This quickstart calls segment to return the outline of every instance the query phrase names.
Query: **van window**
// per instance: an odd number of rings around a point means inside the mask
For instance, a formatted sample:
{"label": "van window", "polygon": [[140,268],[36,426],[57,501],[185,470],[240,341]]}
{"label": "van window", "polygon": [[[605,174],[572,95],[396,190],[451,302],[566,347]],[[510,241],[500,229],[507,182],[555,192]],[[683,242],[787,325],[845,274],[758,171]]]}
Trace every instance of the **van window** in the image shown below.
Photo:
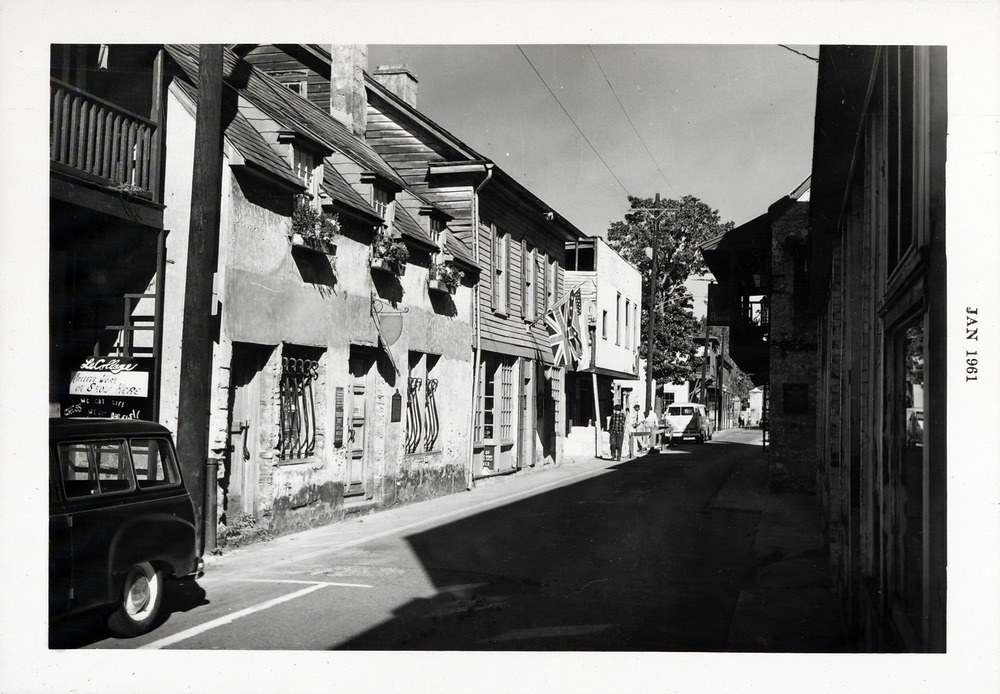
{"label": "van window", "polygon": [[64,443],[58,445],[58,456],[63,479],[63,488],[67,499],[91,495],[130,491],[135,487],[132,470],[126,450],[124,441],[100,441],[80,443]]}
{"label": "van window", "polygon": [[158,486],[170,486],[180,482],[175,462],[171,455],[168,443],[162,439],[132,439],[131,446],[133,463],[138,483],[141,489]]}
{"label": "van window", "polygon": [[694,408],[690,406],[671,406],[668,411],[669,411],[669,415],[677,416],[682,415],[690,415],[694,414]]}

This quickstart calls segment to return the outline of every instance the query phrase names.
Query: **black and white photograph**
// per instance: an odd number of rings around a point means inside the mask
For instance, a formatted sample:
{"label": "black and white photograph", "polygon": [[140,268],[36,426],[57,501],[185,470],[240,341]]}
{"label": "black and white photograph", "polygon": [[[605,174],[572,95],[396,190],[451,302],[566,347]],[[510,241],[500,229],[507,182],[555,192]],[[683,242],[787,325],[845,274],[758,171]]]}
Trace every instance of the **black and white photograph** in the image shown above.
{"label": "black and white photograph", "polygon": [[137,28],[143,5],[53,6],[31,39],[5,28],[4,90],[27,89],[4,114],[3,438],[10,452],[2,515],[16,586],[6,589],[0,691],[376,691],[892,691],[995,691],[1000,684],[1000,499],[996,237],[1000,197],[1000,82],[997,78],[999,2],[939,4],[927,2],[822,3],[792,18],[793,3],[623,3],[615,10],[585,3],[373,3],[225,3],[207,12],[197,31],[159,4]]}

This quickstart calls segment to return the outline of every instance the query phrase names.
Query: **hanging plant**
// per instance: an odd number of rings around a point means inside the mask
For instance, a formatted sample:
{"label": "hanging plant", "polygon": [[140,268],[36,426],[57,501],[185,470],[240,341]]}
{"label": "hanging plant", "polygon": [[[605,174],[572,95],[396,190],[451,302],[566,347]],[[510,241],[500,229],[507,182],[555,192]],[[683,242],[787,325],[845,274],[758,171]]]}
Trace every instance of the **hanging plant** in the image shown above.
{"label": "hanging plant", "polygon": [[465,273],[457,268],[453,263],[449,262],[431,264],[429,271],[430,287],[437,290],[440,286],[435,286],[436,283],[442,287],[451,294],[455,293],[463,278]]}

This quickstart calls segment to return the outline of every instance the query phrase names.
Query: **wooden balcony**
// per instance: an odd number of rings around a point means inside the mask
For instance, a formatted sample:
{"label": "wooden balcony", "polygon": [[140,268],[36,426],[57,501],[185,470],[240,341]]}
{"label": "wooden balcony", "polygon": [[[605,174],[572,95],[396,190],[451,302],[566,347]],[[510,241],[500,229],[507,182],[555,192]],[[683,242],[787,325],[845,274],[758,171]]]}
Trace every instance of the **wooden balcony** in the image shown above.
{"label": "wooden balcony", "polygon": [[132,113],[56,79],[51,79],[50,122],[50,159],[53,169],[75,176],[99,185],[113,187],[139,198],[159,203],[158,172],[160,157],[157,123],[145,117]]}

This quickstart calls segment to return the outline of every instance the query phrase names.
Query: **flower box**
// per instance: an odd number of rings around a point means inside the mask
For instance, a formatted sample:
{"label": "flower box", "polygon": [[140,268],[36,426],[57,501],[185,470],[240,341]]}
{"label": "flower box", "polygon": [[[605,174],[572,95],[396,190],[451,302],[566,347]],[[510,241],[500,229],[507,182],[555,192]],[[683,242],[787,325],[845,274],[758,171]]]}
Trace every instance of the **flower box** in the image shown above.
{"label": "flower box", "polygon": [[291,237],[291,246],[303,248],[328,255],[335,255],[337,251],[337,245],[330,241],[323,239],[310,236],[304,236],[298,233],[294,233]]}
{"label": "flower box", "polygon": [[390,273],[399,276],[404,276],[406,265],[389,259],[374,256],[371,260],[370,267],[374,270]]}
{"label": "flower box", "polygon": [[435,291],[452,295],[456,294],[457,287],[450,286],[442,280],[434,279],[428,279],[428,287],[431,291]]}

